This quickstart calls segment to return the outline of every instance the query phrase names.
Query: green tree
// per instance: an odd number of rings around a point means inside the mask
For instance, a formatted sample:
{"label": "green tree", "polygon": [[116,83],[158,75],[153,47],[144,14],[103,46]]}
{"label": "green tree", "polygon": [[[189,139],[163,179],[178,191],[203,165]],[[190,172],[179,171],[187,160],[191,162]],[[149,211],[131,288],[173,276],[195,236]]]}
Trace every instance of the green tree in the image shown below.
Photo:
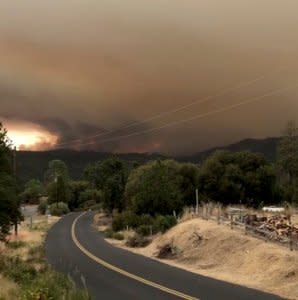
{"label": "green tree", "polygon": [[89,185],[87,181],[70,181],[69,186],[70,190],[70,194],[69,209],[72,210],[77,209],[80,205],[81,203],[80,198],[81,194],[87,190]]}
{"label": "green tree", "polygon": [[85,179],[89,181],[91,189],[101,190],[103,195],[103,205],[106,210],[111,213],[115,209],[121,212],[125,208],[124,195],[125,187],[130,169],[128,165],[123,161],[117,157],[113,157],[88,167],[85,171]]}
{"label": "green tree", "polygon": [[56,203],[56,204],[60,202],[67,203],[70,201],[70,197],[71,197],[69,186],[67,181],[62,176],[58,176],[55,181],[49,184],[47,189],[49,198],[48,200],[49,204]]}
{"label": "green tree", "polygon": [[86,190],[81,192],[79,196],[79,203],[78,207],[81,208],[87,207],[91,205],[94,205],[102,202],[103,200],[103,192],[95,189],[86,189]]}
{"label": "green tree", "polygon": [[69,181],[69,174],[67,166],[64,161],[58,160],[53,160],[49,162],[48,170],[46,172],[45,177],[47,182],[50,183],[55,182],[55,181],[58,177],[62,177],[65,182]]}
{"label": "green tree", "polygon": [[283,175],[281,179],[285,192],[286,200],[290,202],[294,202],[298,203],[298,179],[297,181],[298,175],[298,128],[295,122],[291,120],[287,125],[284,131],[284,135],[281,140],[278,149],[278,163],[282,171]]}
{"label": "green tree", "polygon": [[17,233],[17,227],[18,223],[22,220],[22,216],[20,210],[19,211],[20,202],[17,195],[17,185],[16,180],[13,174],[12,159],[12,151],[10,142],[7,136],[7,133],[0,122],[0,240],[4,240],[9,231],[11,225],[15,225],[15,230]]}
{"label": "green tree", "polygon": [[182,163],[184,164],[179,164],[178,171],[179,169],[179,174],[181,177],[181,182],[180,186],[181,192],[183,196],[182,200],[184,204],[185,205],[194,205],[196,199],[195,198],[195,190],[198,186],[199,180],[199,167],[193,164],[189,163]]}
{"label": "green tree", "polygon": [[39,180],[33,179],[26,183],[25,188],[23,192],[20,196],[23,202],[33,204],[38,204],[40,196],[44,193],[43,185],[42,184]]}
{"label": "green tree", "polygon": [[132,211],[138,214],[149,214],[153,216],[159,214],[163,215],[172,214],[174,210],[178,213],[181,211],[184,205],[183,200],[183,195],[181,189],[182,177],[179,173],[179,164],[174,161],[155,161],[149,163],[134,170],[129,177],[126,187],[126,194],[127,202]]}
{"label": "green tree", "polygon": [[70,181],[69,176],[68,169],[66,165],[63,161],[59,160],[54,160],[49,163],[48,171],[47,169],[45,176],[47,181],[47,190],[49,198],[49,204],[55,203],[58,205],[59,202],[68,203],[70,200],[71,195],[70,190],[69,183]]}
{"label": "green tree", "polygon": [[249,152],[243,152],[233,153],[225,151],[217,151],[206,160],[203,164],[200,171],[199,182],[200,191],[203,199],[208,199],[225,204],[241,203],[256,206],[258,206],[262,203],[272,203],[275,199],[274,194],[276,179],[274,168],[267,163],[262,155]]}

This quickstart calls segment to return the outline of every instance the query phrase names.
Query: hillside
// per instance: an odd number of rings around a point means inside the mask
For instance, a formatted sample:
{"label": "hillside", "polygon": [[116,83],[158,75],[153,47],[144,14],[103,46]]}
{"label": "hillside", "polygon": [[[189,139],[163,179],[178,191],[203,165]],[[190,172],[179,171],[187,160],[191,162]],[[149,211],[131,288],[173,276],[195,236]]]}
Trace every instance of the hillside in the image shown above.
{"label": "hillside", "polygon": [[246,151],[256,152],[263,154],[268,161],[275,161],[277,153],[277,148],[280,138],[274,137],[276,138],[256,139],[246,139],[236,143],[229,145],[220,147],[216,147],[190,156],[180,158],[184,161],[189,161],[193,162],[198,163],[205,159],[216,150],[225,150],[233,152]]}
{"label": "hillside", "polygon": [[[108,153],[85,151],[61,150],[57,150],[55,151],[34,152],[26,151],[19,151],[17,159],[17,171],[19,179],[23,183],[33,178],[37,178],[43,181],[43,177],[49,162],[54,159],[59,159],[64,161],[68,165],[72,179],[79,179],[85,167],[89,164],[106,159],[112,156],[114,154]],[[205,159],[216,150],[226,150],[234,152],[241,151],[249,151],[261,153],[270,161],[274,161],[276,158],[276,150],[279,138],[268,138],[266,139],[249,139],[243,140],[237,143],[222,147],[218,147],[189,156],[179,157],[174,158],[180,161],[198,163]],[[129,153],[127,154],[116,154],[122,159],[132,162],[144,163],[151,160],[171,158],[171,157],[159,154],[154,154],[145,153],[141,154],[137,153]]]}

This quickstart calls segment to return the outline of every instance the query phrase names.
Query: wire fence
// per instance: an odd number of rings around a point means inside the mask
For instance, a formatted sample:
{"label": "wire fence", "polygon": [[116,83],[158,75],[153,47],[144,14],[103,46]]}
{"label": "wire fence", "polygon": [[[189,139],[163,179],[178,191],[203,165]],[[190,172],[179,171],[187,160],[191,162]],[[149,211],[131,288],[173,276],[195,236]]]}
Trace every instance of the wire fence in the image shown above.
{"label": "wire fence", "polygon": [[[260,217],[259,219],[264,220],[253,226],[250,222],[250,216],[256,216],[250,214],[246,209],[240,208],[224,208],[219,205],[210,204],[206,204],[196,208],[192,207],[188,208],[186,212],[188,214],[193,218],[197,217],[206,220],[211,220],[217,222],[217,224],[225,226],[229,226],[233,230],[238,230],[247,235],[252,236],[256,238],[264,240],[265,242],[272,243],[283,246],[288,248],[292,251],[298,251],[298,229],[292,225],[283,225],[288,230],[284,230],[282,235],[272,226],[269,227],[266,222],[264,217]],[[279,215],[273,215],[276,216],[281,216]]]}

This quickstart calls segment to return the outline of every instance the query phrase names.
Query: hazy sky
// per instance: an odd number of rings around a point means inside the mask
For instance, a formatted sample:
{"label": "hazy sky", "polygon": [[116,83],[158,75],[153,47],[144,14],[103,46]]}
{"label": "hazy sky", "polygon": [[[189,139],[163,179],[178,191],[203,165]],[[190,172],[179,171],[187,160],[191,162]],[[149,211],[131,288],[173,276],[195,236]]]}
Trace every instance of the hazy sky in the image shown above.
{"label": "hazy sky", "polygon": [[[22,1],[0,0],[0,118],[8,128],[18,134],[38,131],[40,135],[36,140],[37,145],[30,148],[46,148],[55,140],[48,137],[58,136],[58,144],[78,139],[86,146],[78,143],[63,145],[110,151],[154,151],[179,154],[195,152],[212,146],[227,144],[244,138],[274,136],[279,135],[288,119],[298,119],[298,2],[294,0],[151,0],[71,0],[30,0]],[[226,111],[222,109],[265,94],[270,96]],[[205,115],[205,117],[157,130],[162,125],[190,118],[197,115]],[[182,110],[156,118],[150,118],[186,105],[195,101],[199,102]],[[294,87],[276,94],[271,93],[285,87]],[[106,134],[85,140],[80,139],[106,132]],[[135,126],[123,129],[124,125],[136,122]],[[117,139],[135,132],[140,134]],[[226,95],[220,92],[229,89]],[[207,101],[198,101],[210,96]]]}

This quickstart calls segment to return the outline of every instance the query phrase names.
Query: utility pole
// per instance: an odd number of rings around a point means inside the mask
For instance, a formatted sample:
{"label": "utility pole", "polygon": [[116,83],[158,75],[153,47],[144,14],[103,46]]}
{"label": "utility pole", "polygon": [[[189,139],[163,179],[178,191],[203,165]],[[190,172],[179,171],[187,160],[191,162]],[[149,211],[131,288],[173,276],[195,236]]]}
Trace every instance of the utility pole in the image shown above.
{"label": "utility pole", "polygon": [[56,172],[55,175],[55,179],[56,193],[56,206],[58,209],[58,176]]}
{"label": "utility pole", "polygon": [[199,213],[199,196],[198,189],[196,189],[196,215],[200,214]]}
{"label": "utility pole", "polygon": [[[16,181],[17,179],[17,165],[16,161],[17,157],[17,151],[16,147],[14,147],[13,152],[13,175],[15,178]],[[18,221],[16,218],[14,221],[14,231],[16,237],[18,234]]]}

